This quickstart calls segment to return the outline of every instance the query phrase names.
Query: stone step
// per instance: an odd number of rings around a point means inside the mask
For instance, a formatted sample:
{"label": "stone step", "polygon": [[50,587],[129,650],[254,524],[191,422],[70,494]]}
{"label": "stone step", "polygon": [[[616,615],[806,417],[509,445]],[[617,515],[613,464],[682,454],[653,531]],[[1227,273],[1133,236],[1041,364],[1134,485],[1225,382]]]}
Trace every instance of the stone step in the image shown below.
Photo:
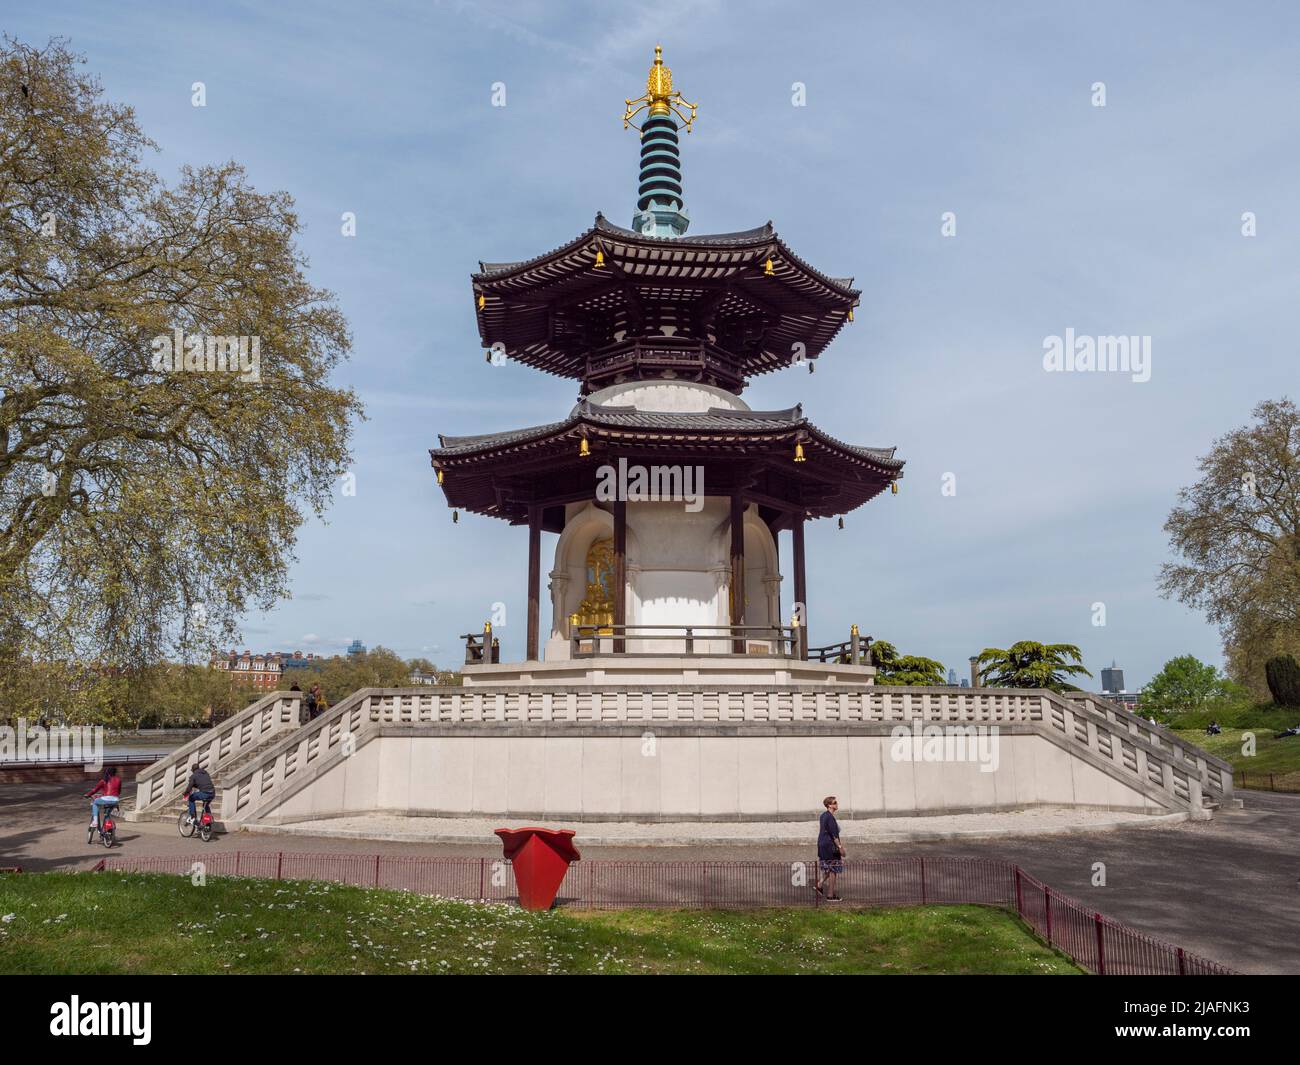
{"label": "stone step", "polygon": [[[171,805],[155,810],[147,811],[139,815],[126,818],[130,822],[141,823],[145,822],[156,823],[164,823],[174,825],[178,823],[180,815],[188,810],[187,802],[181,800]],[[214,830],[219,833],[226,833],[226,827],[224,823],[214,817]],[[214,813],[217,808],[217,799],[212,802]],[[197,809],[202,810],[201,803]]]}

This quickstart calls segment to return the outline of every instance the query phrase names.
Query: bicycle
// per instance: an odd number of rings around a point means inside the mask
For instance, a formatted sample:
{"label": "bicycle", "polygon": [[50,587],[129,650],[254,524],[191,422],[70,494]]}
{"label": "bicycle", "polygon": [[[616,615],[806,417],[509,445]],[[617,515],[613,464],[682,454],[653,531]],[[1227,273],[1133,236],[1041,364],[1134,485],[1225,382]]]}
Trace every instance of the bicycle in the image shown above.
{"label": "bicycle", "polygon": [[192,838],[197,831],[204,842],[210,842],[213,834],[214,822],[210,807],[211,799],[204,799],[203,804],[203,810],[197,819],[190,817],[188,809],[181,812],[178,819],[178,833],[185,838]]}
{"label": "bicycle", "polygon": [[87,844],[94,844],[98,832],[99,839],[106,848],[112,848],[116,841],[116,823],[112,815],[109,811],[116,808],[117,804],[116,798],[110,796],[115,800],[110,803],[104,802],[96,805],[96,823],[89,826]]}

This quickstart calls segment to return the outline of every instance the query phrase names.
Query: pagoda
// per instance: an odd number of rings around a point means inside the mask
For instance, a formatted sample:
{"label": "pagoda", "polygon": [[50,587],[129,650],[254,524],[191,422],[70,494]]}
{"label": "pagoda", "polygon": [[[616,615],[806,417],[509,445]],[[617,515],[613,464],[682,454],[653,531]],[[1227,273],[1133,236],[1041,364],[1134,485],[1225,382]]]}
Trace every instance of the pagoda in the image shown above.
{"label": "pagoda", "polygon": [[[840,517],[897,484],[903,465],[893,449],[845,444],[810,422],[799,403],[780,410],[753,410],[740,398],[750,377],[797,365],[811,367],[852,316],[861,296],[850,278],[828,276],[794,254],[769,223],[743,232],[691,236],[683,194],[680,133],[692,131],[698,106],[683,99],[657,46],[643,97],[626,101],[624,124],[640,133],[640,184],[630,229],[596,215],[593,225],[565,245],[526,261],[481,263],[472,283],[479,332],[490,363],[508,359],[578,382],[579,398],[568,415],[549,424],[472,436],[441,436],[430,458],[450,508],[528,526],[527,661],[568,662],[578,657],[740,655],[804,661],[810,657],[803,529],[808,519]],[[542,630],[541,532],[560,534],[549,578],[550,618]],[[782,605],[778,536],[787,529],[792,536],[793,594],[788,611]],[[470,637],[472,662],[492,663],[490,637]],[[855,630],[851,666],[860,667]]]}
{"label": "pagoda", "polygon": [[[490,626],[468,636],[461,685],[360,689],[304,723],[296,693],[272,693],[140,774],[131,820],[173,819],[194,759],[202,760],[221,787],[219,816],[227,825],[268,826],[375,815],[377,834],[388,835],[393,815],[453,819],[452,836],[479,822],[692,824],[650,839],[734,842],[733,822],[761,823],[763,838],[812,838],[823,795],[837,795],[849,817],[921,816],[1050,808],[1055,831],[1062,809],[1092,810],[1083,826],[1095,830],[1098,810],[1202,820],[1232,797],[1232,767],[1114,704],[1081,691],[877,685],[868,640],[852,628],[846,640],[810,647],[804,557],[805,523],[841,516],[897,484],[904,466],[891,449],[844,444],[809,421],[800,406],[756,412],[740,398],[749,378],[796,364],[812,365],[852,316],[860,295],[851,280],[824,275],[795,255],[768,225],[740,233],[689,236],[678,137],[696,121],[657,48],[644,96],[626,102],[625,124],[640,125],[641,182],[629,229],[602,218],[563,247],[524,262],[481,264],[472,281],[480,335],[493,363],[507,358],[578,381],[577,403],[565,417],[544,425],[474,436],[442,437],[430,458],[450,508],[528,527],[527,658],[502,664]],[[559,534],[549,574],[550,618],[542,628],[542,532]],[[793,594],[783,601],[777,541],[787,530],[792,538]]]}

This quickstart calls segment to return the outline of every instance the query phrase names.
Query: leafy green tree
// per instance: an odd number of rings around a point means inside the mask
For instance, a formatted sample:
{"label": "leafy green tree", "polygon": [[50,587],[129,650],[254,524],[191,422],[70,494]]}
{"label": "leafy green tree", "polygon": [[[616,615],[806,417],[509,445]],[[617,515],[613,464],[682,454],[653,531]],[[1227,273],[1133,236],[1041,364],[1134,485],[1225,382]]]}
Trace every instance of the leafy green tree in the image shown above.
{"label": "leafy green tree", "polygon": [[[236,163],[184,169],[170,186],[140,162],[153,148],[130,108],[110,102],[61,40],[36,48],[5,38],[0,50],[0,705],[17,706],[22,672],[37,663],[103,662],[131,685],[176,651],[211,650],[233,639],[237,620],[251,605],[268,610],[283,593],[297,531],[309,513],[322,513],[349,461],[349,441],[361,405],[350,390],[329,387],[328,376],[350,348],[349,329],[331,294],[309,284],[295,240],[300,225],[286,193],[257,193]],[[215,341],[246,338],[236,372],[217,368]],[[178,330],[190,338],[179,367],[161,357]]]}
{"label": "leafy green tree", "polygon": [[946,684],[944,668],[940,662],[925,657],[910,655],[900,655],[894,645],[888,641],[876,640],[871,643],[872,661],[877,668],[876,683],[884,685],[928,686],[941,686]]}
{"label": "leafy green tree", "polygon": [[[316,664],[306,669],[294,671],[290,676],[297,680],[305,692],[312,683],[319,682],[328,702],[332,705],[358,690],[368,687],[395,688],[409,687],[410,667],[394,652],[380,645],[362,654],[338,656],[316,660]],[[285,679],[282,683],[286,686],[292,681]]]}
{"label": "leafy green tree", "polygon": [[195,725],[224,719],[248,704],[249,688],[238,683],[237,675],[228,671],[214,669],[206,665],[168,664],[157,671],[157,677],[150,693],[149,705],[152,711],[153,723],[159,726],[178,725]]}
{"label": "leafy green tree", "polygon": [[1033,641],[1019,641],[1007,649],[985,648],[977,658],[978,674],[982,686],[1020,688],[1046,688],[1059,692],[1079,689],[1067,677],[1080,675],[1093,676],[1082,664],[1080,651],[1077,646],[1065,644],[1045,644]]}
{"label": "leafy green tree", "polygon": [[1268,659],[1265,670],[1268,687],[1275,703],[1281,706],[1300,706],[1300,666],[1291,655],[1281,655]]}
{"label": "leafy green tree", "polygon": [[1183,655],[1167,661],[1160,672],[1142,689],[1141,704],[1144,709],[1189,710],[1199,709],[1230,694],[1229,682],[1214,665],[1202,662],[1191,655]]}
{"label": "leafy green tree", "polygon": [[99,724],[116,728],[133,727],[140,718],[132,693],[140,687],[131,678],[100,666],[64,661],[35,661],[26,661],[4,679],[4,688],[10,695],[0,705],[0,720],[13,725],[20,717],[32,722],[44,721],[52,725],[75,724]]}
{"label": "leafy green tree", "polygon": [[1282,653],[1300,654],[1300,411],[1290,399],[1261,402],[1253,411],[1255,423],[1226,433],[1199,462],[1200,479],[1182,491],[1164,526],[1177,559],[1162,566],[1161,593],[1203,611],[1220,630],[1232,675],[1260,698],[1266,697],[1264,669],[1267,659]]}

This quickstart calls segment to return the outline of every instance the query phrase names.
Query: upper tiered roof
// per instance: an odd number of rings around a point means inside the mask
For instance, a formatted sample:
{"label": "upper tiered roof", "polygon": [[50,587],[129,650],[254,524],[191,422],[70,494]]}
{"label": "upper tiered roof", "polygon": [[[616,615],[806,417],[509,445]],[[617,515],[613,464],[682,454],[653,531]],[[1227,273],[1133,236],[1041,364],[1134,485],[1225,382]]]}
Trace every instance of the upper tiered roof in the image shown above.
{"label": "upper tiered roof", "polygon": [[[777,411],[734,410],[726,402],[703,409],[653,409],[653,403],[677,404],[652,387],[630,406],[592,402],[591,395],[627,382],[694,382],[738,394],[752,376],[817,358],[852,316],[860,296],[851,279],[824,275],[794,253],[769,224],[741,232],[688,236],[677,135],[694,121],[696,110],[675,89],[658,48],[644,97],[627,101],[626,124],[646,111],[641,131],[641,179],[632,229],[615,225],[598,213],[592,226],[573,240],[536,258],[513,262],[482,262],[472,279],[479,332],[485,346],[533,368],[581,381],[581,399],[564,421],[474,436],[442,436],[430,455],[449,505],[519,523],[541,514],[542,529],[562,530],[567,503],[593,499],[601,466],[616,461],[704,467],[712,495],[742,496],[756,504],[771,526],[846,513],[900,480],[903,464],[890,448],[858,447],[841,442],[810,423],[799,406]],[[702,408],[708,389],[688,388]]]}
{"label": "upper tiered roof", "polygon": [[717,235],[657,237],[617,226],[598,214],[592,227],[567,244],[531,260],[511,263],[482,263],[472,278],[480,336],[487,349],[499,344],[508,357],[550,373],[583,381],[587,392],[624,380],[675,376],[717,385],[739,393],[748,377],[818,357],[850,316],[861,295],[851,280],[824,275],[795,254],[768,223],[752,230]]}

